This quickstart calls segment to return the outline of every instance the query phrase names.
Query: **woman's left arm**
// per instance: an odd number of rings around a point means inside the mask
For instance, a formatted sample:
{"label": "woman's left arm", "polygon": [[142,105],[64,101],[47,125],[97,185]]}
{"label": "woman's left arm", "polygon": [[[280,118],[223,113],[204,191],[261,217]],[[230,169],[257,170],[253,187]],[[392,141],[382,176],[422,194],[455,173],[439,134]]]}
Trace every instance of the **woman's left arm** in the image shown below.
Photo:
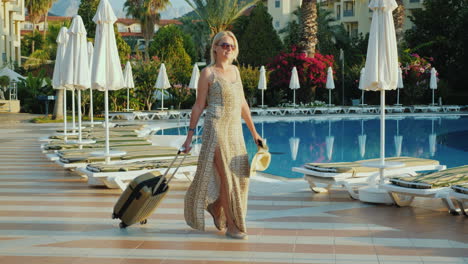
{"label": "woman's left arm", "polygon": [[[259,134],[257,132],[252,119],[251,114],[250,108],[247,102],[243,93],[242,94],[243,100],[241,108],[241,115],[250,131],[254,141],[257,146],[259,141],[263,142],[263,140]],[[241,79],[239,68],[235,67],[236,70],[238,75],[238,78]]]}
{"label": "woman's left arm", "polygon": [[257,132],[252,119],[250,109],[244,96],[243,100],[242,107],[241,111],[242,117],[244,120],[252,135],[253,139],[256,144],[258,144],[258,140],[263,141],[263,140],[259,134]]}

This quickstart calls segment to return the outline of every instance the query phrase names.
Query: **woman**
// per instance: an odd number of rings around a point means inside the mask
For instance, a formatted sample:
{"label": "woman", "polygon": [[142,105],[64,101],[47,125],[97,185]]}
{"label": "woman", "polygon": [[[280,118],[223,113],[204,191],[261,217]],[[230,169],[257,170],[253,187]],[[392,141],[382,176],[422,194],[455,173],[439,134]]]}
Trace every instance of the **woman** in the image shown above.
{"label": "woman", "polygon": [[248,157],[242,131],[241,117],[245,120],[254,140],[258,144],[263,140],[256,131],[250,114],[250,110],[245,98],[239,71],[232,63],[238,56],[238,45],[237,40],[233,33],[229,31],[219,32],[214,38],[211,47],[211,64],[202,71],[198,84],[198,95],[192,111],[187,138],[183,146],[186,152],[190,152],[192,139],[199,118],[206,107],[206,113],[200,155],[197,169],[194,179],[185,196],[185,218],[188,225],[195,229],[205,230],[204,209],[212,215],[215,226],[219,230],[226,230],[226,236],[239,239],[247,239],[245,221],[249,181],[249,168]]}

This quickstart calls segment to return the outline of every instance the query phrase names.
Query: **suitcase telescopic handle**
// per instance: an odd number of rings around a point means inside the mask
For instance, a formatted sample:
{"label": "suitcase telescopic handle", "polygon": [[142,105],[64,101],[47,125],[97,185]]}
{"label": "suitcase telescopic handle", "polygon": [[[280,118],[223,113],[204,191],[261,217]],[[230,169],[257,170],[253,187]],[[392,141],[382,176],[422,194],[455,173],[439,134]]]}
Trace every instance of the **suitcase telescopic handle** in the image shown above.
{"label": "suitcase telescopic handle", "polygon": [[[162,183],[166,177],[168,173],[174,164],[175,162],[179,157],[182,152],[183,154],[184,148],[180,148],[171,163],[168,167],[165,172],[162,176],[160,180],[158,182],[153,191],[153,195],[155,194],[159,187]],[[187,155],[187,154],[184,153],[184,154],[180,160],[180,161],[172,174],[167,180],[167,184],[169,184],[169,183],[177,172],[180,167],[184,161]]]}

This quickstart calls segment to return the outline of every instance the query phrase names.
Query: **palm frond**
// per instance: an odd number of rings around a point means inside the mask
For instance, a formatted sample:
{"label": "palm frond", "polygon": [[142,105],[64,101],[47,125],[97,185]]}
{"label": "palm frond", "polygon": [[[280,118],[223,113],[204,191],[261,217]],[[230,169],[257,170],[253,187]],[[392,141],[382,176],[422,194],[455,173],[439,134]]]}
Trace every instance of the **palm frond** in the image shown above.
{"label": "palm frond", "polygon": [[203,20],[209,25],[212,35],[224,30],[230,25],[241,15],[250,7],[258,2],[259,0],[244,1],[241,3],[237,0],[185,0],[194,10],[200,17]]}

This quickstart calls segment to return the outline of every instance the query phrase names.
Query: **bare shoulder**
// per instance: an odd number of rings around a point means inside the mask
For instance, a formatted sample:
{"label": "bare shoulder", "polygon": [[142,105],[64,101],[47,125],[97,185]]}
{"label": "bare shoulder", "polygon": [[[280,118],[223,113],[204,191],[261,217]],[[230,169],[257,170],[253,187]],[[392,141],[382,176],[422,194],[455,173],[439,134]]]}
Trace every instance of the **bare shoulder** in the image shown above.
{"label": "bare shoulder", "polygon": [[212,73],[212,71],[211,66],[207,66],[209,67],[205,67],[204,70],[203,68],[200,74],[200,77],[202,77],[202,76],[206,78],[210,76]]}
{"label": "bare shoulder", "polygon": [[237,75],[235,76],[239,76],[236,78],[241,78],[239,67],[235,65],[232,65],[234,73]]}
{"label": "bare shoulder", "polygon": [[213,79],[213,71],[211,66],[207,66],[209,67],[205,67],[200,73],[200,81],[203,82],[207,83],[209,87],[212,83]]}

